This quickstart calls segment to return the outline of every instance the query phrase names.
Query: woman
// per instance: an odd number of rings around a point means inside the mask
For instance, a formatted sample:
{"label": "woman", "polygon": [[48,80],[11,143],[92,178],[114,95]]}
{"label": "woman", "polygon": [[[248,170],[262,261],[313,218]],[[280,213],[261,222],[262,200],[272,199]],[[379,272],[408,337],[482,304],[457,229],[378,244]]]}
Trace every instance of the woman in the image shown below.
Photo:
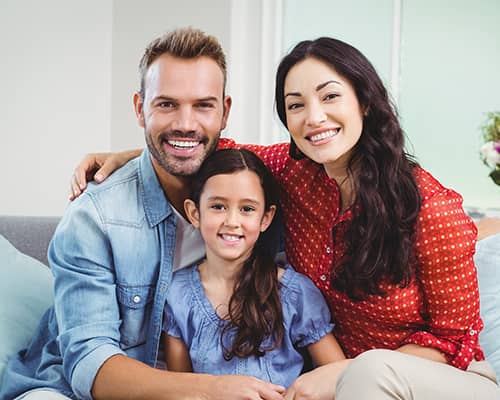
{"label": "woman", "polygon": [[[279,64],[276,80],[276,105],[280,119],[290,132],[292,143],[267,146],[245,146],[259,155],[271,169],[284,190],[281,199],[285,220],[286,253],[290,263],[314,281],[329,303],[335,323],[334,333],[350,362],[335,363],[320,367],[299,377],[286,392],[285,399],[442,399],[499,398],[495,378],[478,344],[478,334],[482,327],[479,311],[479,296],[473,257],[477,230],[462,208],[462,199],[459,194],[442,186],[433,176],[418,166],[404,151],[404,136],[384,86],[370,62],[357,50],[344,42],[329,38],[300,42]],[[220,147],[234,147],[234,142],[221,139]]]}

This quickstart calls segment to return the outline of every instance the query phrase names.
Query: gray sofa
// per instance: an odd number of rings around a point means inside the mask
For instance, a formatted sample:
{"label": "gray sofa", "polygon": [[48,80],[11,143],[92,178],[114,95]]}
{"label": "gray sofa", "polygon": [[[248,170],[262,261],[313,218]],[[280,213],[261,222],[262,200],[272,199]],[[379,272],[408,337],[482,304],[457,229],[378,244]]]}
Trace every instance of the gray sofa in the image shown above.
{"label": "gray sofa", "polygon": [[20,251],[25,254],[30,256],[40,261],[48,266],[47,255],[48,244],[61,217],[18,216],[4,216],[0,215],[0,233]]}

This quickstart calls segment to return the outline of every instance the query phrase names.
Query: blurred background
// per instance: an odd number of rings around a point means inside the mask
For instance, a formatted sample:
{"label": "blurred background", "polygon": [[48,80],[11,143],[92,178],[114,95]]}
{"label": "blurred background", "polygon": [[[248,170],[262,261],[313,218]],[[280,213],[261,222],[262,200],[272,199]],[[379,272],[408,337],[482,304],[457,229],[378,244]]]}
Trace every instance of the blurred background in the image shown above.
{"label": "blurred background", "polygon": [[67,203],[69,181],[74,167],[86,152],[111,151],[144,146],[143,132],[137,125],[132,105],[132,96],[139,83],[137,65],[145,47],[153,38],[172,28],[191,25],[217,36],[226,51],[229,63],[228,93],[234,97],[229,126],[223,134],[239,141],[268,144],[289,139],[278,123],[273,104],[274,74],[280,58],[298,41],[326,35],[347,41],[359,49],[371,60],[386,84],[397,106],[408,140],[408,150],[416,155],[419,162],[444,184],[463,194],[465,206],[500,216],[500,188],[488,178],[489,169],[480,161],[479,150],[482,144],[480,127],[488,111],[500,111],[500,0],[307,0],[182,0],[85,0],[0,0],[0,86],[3,94],[0,100],[0,120],[3,126],[0,136],[0,166],[2,173],[0,215],[61,215]]}

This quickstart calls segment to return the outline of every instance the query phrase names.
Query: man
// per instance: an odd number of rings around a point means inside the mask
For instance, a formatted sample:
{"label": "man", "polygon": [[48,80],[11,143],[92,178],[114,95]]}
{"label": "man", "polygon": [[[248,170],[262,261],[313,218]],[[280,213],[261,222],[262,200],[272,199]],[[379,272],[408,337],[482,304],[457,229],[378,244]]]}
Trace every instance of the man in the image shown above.
{"label": "man", "polygon": [[141,89],[134,96],[134,105],[139,125],[144,128],[147,148],[140,157],[119,170],[104,184],[93,186],[69,206],[56,232],[49,248],[49,259],[55,278],[55,306],[45,313],[31,346],[10,362],[4,376],[0,398],[46,399],[67,398],[92,399],[184,399],[280,399],[283,388],[251,377],[175,373],[156,368],[161,328],[163,306],[173,270],[190,264],[203,256],[202,244],[183,217],[183,203],[189,192],[189,177],[196,172],[206,156],[216,148],[221,130],[225,128],[232,101],[224,92],[226,77],[225,56],[217,40],[195,29],[188,28],[174,31],[152,42],[148,47],[140,63]]}

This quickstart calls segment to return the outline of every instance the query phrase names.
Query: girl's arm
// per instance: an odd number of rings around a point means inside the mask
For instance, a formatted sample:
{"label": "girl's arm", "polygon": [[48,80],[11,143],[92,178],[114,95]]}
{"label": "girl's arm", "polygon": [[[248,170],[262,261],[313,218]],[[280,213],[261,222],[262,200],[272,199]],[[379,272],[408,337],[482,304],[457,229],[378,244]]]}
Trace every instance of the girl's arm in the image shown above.
{"label": "girl's arm", "polygon": [[165,355],[167,367],[168,371],[181,372],[192,372],[192,366],[191,361],[188,350],[185,344],[182,339],[178,338],[165,334],[164,342],[165,346]]}
{"label": "girl's arm", "polygon": [[341,360],[343,360],[346,358],[340,346],[335,338],[331,332],[320,339],[320,340],[307,346],[307,349],[313,361],[315,367],[320,366]]}

